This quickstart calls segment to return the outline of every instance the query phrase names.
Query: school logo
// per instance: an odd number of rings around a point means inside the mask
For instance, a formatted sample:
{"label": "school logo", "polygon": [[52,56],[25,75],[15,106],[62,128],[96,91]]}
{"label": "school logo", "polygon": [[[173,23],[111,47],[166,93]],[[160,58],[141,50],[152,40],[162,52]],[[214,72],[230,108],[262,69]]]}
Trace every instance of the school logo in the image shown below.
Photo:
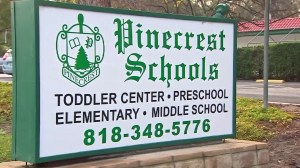
{"label": "school logo", "polygon": [[62,30],[57,34],[56,43],[56,48],[57,56],[59,60],[62,64],[62,76],[79,86],[84,87],[95,79],[100,76],[100,64],[104,57],[105,46],[104,45],[104,40],[102,36],[99,32],[99,28],[97,27],[92,28],[86,24],[84,24],[84,17],[81,13],[78,16],[78,23],[70,26],[66,24],[62,25]]}

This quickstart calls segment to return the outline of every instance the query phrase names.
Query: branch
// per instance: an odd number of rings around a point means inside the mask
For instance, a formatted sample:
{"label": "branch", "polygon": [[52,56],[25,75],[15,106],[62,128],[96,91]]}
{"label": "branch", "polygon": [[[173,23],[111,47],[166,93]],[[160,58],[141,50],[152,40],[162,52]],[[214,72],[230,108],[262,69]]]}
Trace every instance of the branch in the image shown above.
{"label": "branch", "polygon": [[197,0],[198,5],[199,4],[199,1],[201,5],[204,13],[207,17],[207,12],[205,8],[205,6],[203,0]]}
{"label": "branch", "polygon": [[237,6],[245,10],[251,14],[255,15],[258,14],[263,16],[264,15],[260,12],[262,11],[257,11],[250,8],[247,8],[237,3],[231,2],[230,4],[236,5]]}
{"label": "branch", "polygon": [[157,8],[161,8],[166,12],[164,13],[169,13],[169,12],[168,8],[165,7],[161,5],[148,4],[148,6],[157,7]]}
{"label": "branch", "polygon": [[290,17],[291,16],[296,15],[294,14],[299,14],[300,12],[295,12],[291,14],[284,17],[277,19],[273,19],[275,20],[269,23],[271,24],[279,21]]}
{"label": "branch", "polygon": [[192,15],[195,16],[194,10],[192,5],[191,0],[187,0],[190,8],[191,10]]}
{"label": "branch", "polygon": [[176,14],[179,14],[179,4],[177,4],[177,1],[179,0],[173,0],[174,5],[176,9]]}

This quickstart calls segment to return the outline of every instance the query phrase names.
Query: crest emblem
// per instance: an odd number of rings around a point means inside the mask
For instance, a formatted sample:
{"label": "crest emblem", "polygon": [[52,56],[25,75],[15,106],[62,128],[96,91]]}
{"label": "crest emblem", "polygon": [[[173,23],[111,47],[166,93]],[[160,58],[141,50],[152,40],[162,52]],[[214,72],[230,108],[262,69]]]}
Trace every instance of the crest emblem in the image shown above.
{"label": "crest emblem", "polygon": [[61,31],[57,34],[56,43],[56,50],[59,61],[63,64],[62,69],[62,76],[71,81],[78,86],[83,87],[95,79],[100,75],[100,67],[99,65],[102,61],[104,57],[104,53],[105,49],[103,36],[99,32],[99,27],[94,27],[93,29],[84,23],[84,17],[81,13],[78,16],[78,23],[71,26],[64,24]]}

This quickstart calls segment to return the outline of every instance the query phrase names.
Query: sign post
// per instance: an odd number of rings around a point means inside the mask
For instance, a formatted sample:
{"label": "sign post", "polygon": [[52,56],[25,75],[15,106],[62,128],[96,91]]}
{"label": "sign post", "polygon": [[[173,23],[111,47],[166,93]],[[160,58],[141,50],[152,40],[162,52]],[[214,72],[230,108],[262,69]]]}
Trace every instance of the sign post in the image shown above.
{"label": "sign post", "polygon": [[235,67],[236,45],[236,21],[227,19],[209,18],[159,14],[83,6],[41,1],[14,1],[14,39],[15,61],[14,90],[14,159],[38,163],[87,156],[158,147],[230,138],[235,137]]}
{"label": "sign post", "polygon": [[264,109],[268,110],[268,87],[269,69],[269,33],[269,24],[270,6],[270,0],[265,0],[265,4],[264,21],[264,87],[263,91]]}

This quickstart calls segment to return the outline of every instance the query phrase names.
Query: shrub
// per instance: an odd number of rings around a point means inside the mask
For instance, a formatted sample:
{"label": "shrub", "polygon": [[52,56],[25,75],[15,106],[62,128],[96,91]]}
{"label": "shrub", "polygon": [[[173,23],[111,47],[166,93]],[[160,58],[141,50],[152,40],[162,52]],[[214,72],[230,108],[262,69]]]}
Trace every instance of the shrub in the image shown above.
{"label": "shrub", "polygon": [[[281,44],[271,45],[269,49],[269,79],[282,79],[286,81],[300,81],[300,50],[297,49],[300,48],[300,43],[287,43]],[[238,56],[237,69],[238,67],[237,77],[240,79],[245,79],[247,80],[263,78],[263,60],[264,50],[262,45],[257,47],[247,47],[238,49]]]}

